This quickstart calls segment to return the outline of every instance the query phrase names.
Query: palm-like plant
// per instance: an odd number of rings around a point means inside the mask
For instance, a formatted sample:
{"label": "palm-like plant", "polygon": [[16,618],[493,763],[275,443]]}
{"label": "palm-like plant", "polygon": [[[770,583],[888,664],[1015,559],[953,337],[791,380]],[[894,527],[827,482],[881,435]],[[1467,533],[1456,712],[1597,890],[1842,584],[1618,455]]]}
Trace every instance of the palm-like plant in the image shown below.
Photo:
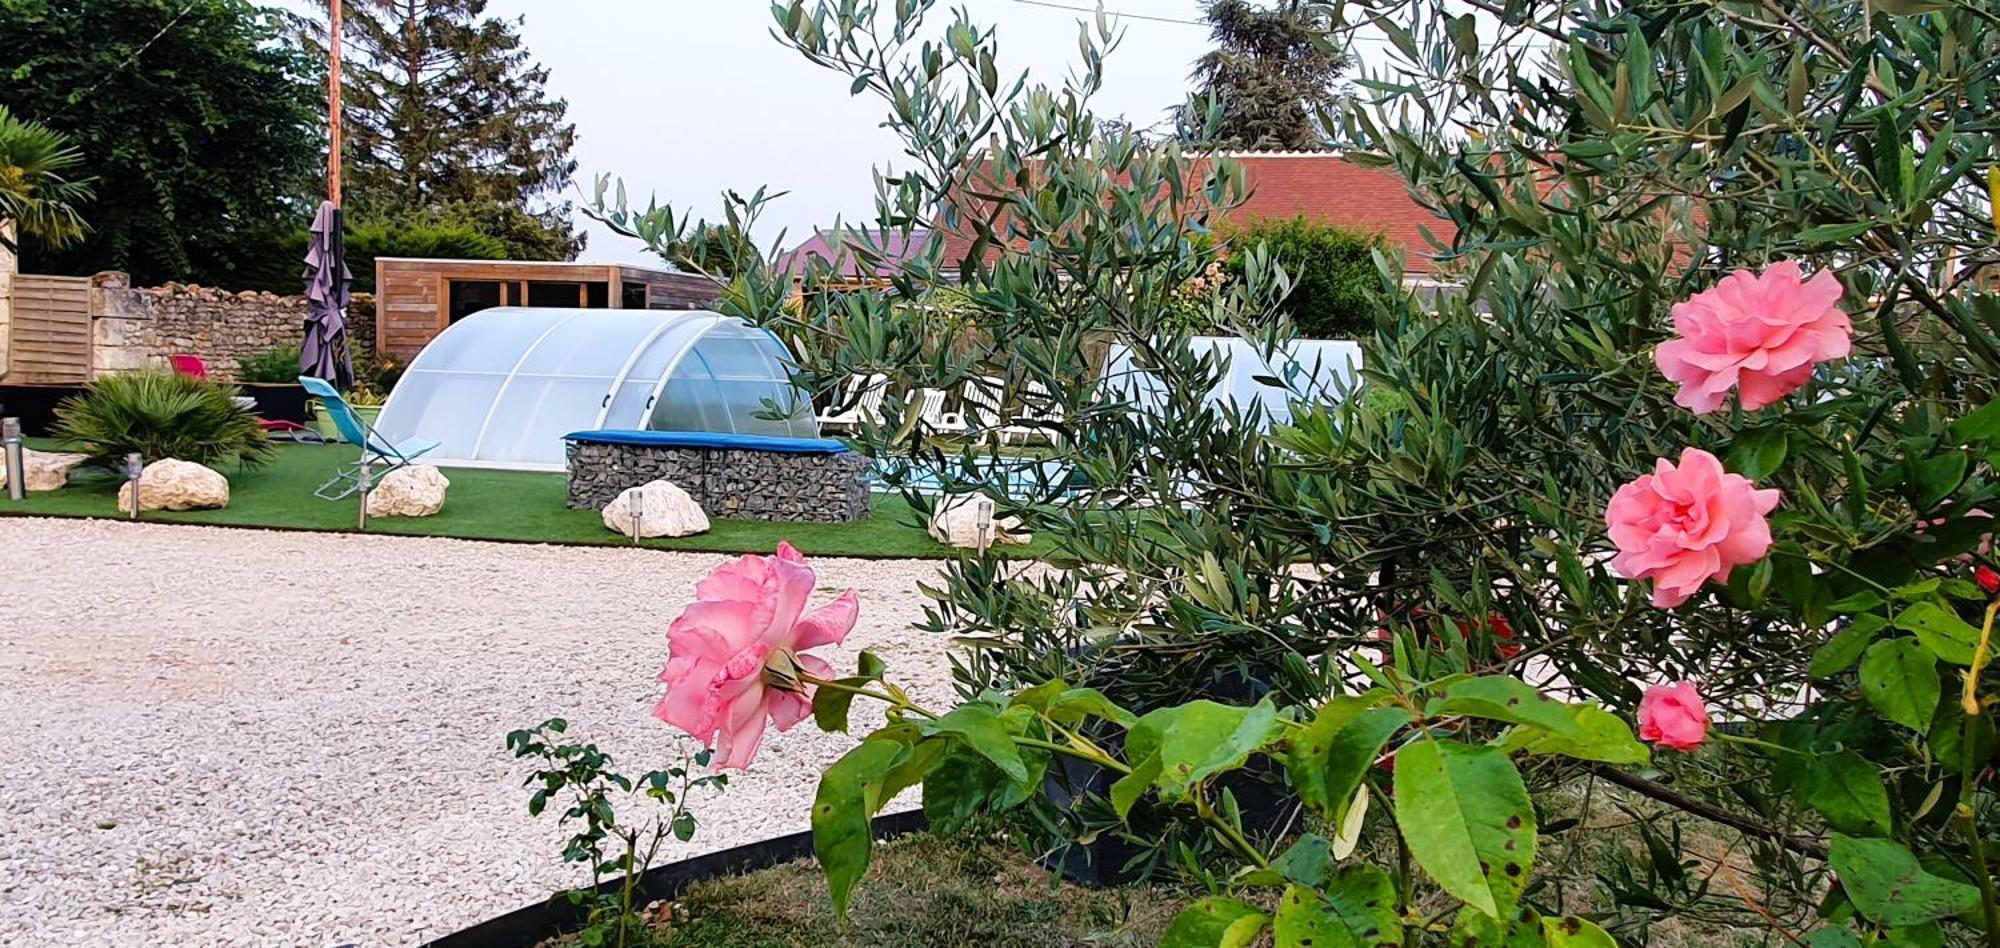
{"label": "palm-like plant", "polygon": [[253,413],[234,403],[235,388],[170,372],[155,370],[108,375],[95,381],[84,394],[66,400],[58,408],[55,435],[67,445],[87,455],[90,463],[116,468],[128,453],[138,453],[147,461],[173,458],[208,465],[234,460],[244,467],[258,467],[272,459],[274,450]]}
{"label": "palm-like plant", "polygon": [[[88,229],[77,207],[92,195],[87,179],[73,177],[83,160],[82,151],[70,144],[66,135],[42,124],[15,117],[7,107],[0,105],[0,225],[17,224],[21,235],[32,235],[52,246],[61,246],[80,238]],[[0,246],[11,252],[19,250],[4,226],[0,226]]]}

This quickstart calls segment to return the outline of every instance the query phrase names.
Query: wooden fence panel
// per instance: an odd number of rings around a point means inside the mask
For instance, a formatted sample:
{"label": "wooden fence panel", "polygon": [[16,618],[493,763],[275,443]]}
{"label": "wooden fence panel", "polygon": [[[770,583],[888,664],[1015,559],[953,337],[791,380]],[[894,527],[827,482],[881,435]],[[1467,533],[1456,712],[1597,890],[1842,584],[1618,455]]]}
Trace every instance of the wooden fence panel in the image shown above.
{"label": "wooden fence panel", "polygon": [[9,382],[80,383],[90,380],[92,364],[91,287],[90,278],[19,274],[13,279],[13,305],[7,378]]}

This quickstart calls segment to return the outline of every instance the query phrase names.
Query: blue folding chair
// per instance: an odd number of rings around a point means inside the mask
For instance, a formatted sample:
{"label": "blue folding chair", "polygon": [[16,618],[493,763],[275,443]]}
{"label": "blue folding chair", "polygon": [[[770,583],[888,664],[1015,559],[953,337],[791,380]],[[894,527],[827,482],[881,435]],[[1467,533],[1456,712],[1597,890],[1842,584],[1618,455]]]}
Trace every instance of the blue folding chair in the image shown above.
{"label": "blue folding chair", "polygon": [[360,489],[363,468],[379,464],[387,465],[382,476],[409,465],[439,445],[436,441],[412,438],[393,443],[386,440],[360,417],[328,381],[302,375],[298,380],[309,394],[320,399],[344,441],[362,447],[360,460],[337,470],[332,478],[315,491],[315,496],[327,500],[337,500],[350,496]]}

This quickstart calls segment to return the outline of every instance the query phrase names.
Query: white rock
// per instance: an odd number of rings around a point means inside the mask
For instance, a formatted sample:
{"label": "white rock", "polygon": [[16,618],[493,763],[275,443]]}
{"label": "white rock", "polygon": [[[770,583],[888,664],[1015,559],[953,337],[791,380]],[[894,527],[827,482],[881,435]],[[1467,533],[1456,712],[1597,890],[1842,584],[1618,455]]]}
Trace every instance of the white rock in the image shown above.
{"label": "white rock", "polygon": [[367,503],[367,514],[371,517],[425,517],[437,514],[444,504],[449,481],[434,465],[413,465],[392,471],[371,487]]}
{"label": "white rock", "polygon": [[[52,491],[65,487],[69,471],[83,462],[87,456],[82,454],[45,452],[24,448],[24,484],[27,491]],[[4,488],[8,482],[5,464],[0,462],[0,488]]]}
{"label": "white rock", "polygon": [[928,526],[928,533],[940,543],[962,548],[979,548],[983,529],[986,545],[1011,544],[1026,544],[1032,541],[1032,533],[1025,531],[1016,517],[994,517],[990,501],[978,496],[961,496],[941,501],[933,511]]}
{"label": "white rock", "polygon": [[[141,472],[139,498],[140,510],[183,510],[223,508],[229,503],[229,483],[223,475],[196,463],[168,458],[146,465]],[[131,483],[127,482],[119,489],[118,504],[120,510],[131,510]]]}
{"label": "white rock", "polygon": [[703,533],[711,528],[706,514],[687,492],[666,480],[655,480],[646,484],[627,489],[602,509],[602,520],[606,528],[625,536],[633,536],[635,531],[642,537],[679,537]]}

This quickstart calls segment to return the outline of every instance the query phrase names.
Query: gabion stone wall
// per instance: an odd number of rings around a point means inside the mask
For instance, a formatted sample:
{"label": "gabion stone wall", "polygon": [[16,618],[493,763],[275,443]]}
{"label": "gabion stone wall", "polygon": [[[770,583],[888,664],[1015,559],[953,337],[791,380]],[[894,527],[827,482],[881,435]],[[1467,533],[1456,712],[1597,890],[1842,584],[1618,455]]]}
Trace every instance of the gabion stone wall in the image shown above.
{"label": "gabion stone wall", "polygon": [[600,509],[625,490],[662,478],[687,491],[711,518],[760,521],[845,523],[865,519],[870,513],[867,459],[859,453],[805,454],[768,451],[569,442],[567,448],[568,506],[573,509]]}

